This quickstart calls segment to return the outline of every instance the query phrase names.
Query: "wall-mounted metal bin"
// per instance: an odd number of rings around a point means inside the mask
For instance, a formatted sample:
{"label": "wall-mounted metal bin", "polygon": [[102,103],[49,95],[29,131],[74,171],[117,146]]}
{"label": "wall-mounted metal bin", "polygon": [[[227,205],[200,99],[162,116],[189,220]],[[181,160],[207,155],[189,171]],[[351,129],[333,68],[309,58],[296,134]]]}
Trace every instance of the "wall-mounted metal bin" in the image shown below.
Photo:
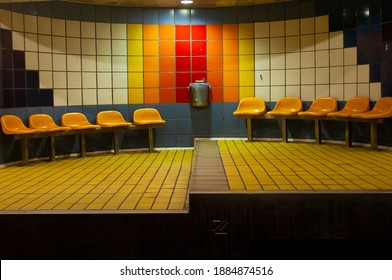
{"label": "wall-mounted metal bin", "polygon": [[191,105],[195,107],[203,107],[208,106],[209,100],[209,91],[211,87],[210,84],[202,82],[198,82],[194,83],[190,83],[189,86]]}

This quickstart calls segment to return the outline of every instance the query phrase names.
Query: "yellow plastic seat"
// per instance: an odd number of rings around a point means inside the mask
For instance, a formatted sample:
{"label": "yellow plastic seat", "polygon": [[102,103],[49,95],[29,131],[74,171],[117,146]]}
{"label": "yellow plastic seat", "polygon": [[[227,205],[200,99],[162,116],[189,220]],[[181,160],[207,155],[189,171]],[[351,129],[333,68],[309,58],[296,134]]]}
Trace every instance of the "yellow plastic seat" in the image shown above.
{"label": "yellow plastic seat", "polygon": [[348,100],[345,105],[344,108],[339,111],[335,112],[328,113],[327,116],[336,117],[351,117],[351,115],[357,113],[361,113],[369,111],[369,99],[365,97],[353,97]]}
{"label": "yellow plastic seat", "polygon": [[64,131],[71,130],[71,128],[69,127],[58,126],[54,121],[51,116],[50,116],[46,114],[34,114],[29,117],[29,124],[30,128],[38,129],[42,129],[48,132],[59,131]]}
{"label": "yellow plastic seat", "polygon": [[125,120],[120,112],[116,111],[102,111],[97,114],[97,124],[101,126],[102,127],[123,127],[132,126],[132,123],[130,122],[125,121]]}
{"label": "yellow plastic seat", "polygon": [[236,110],[236,111],[233,112],[233,115],[238,116],[252,116],[263,115],[266,111],[266,107],[264,99],[255,97],[248,97],[250,98],[245,98],[241,99]]}
{"label": "yellow plastic seat", "polygon": [[2,130],[5,134],[9,135],[22,134],[29,134],[45,132],[45,130],[41,129],[35,129],[26,127],[22,121],[18,116],[12,115],[5,115],[1,117],[1,124]]}
{"label": "yellow plastic seat", "polygon": [[96,129],[101,127],[100,125],[96,125],[92,124],[89,122],[84,114],[76,112],[72,112],[70,113],[66,113],[62,115],[61,120],[62,126],[69,127],[73,130],[90,129]]}
{"label": "yellow plastic seat", "polygon": [[303,106],[302,101],[300,98],[294,97],[283,97],[285,98],[280,98],[277,102],[273,110],[270,111],[266,113],[267,115],[278,116],[283,116],[296,115],[301,111],[303,110]]}
{"label": "yellow plastic seat", "polygon": [[392,117],[392,97],[381,97],[376,103],[373,109],[367,112],[361,113],[352,114],[351,117],[354,118],[362,118],[366,119],[381,118],[385,118]]}
{"label": "yellow plastic seat", "polygon": [[133,123],[136,125],[147,125],[160,124],[164,124],[167,122],[166,121],[162,119],[160,114],[157,109],[149,108],[141,108],[143,109],[138,109],[134,111],[133,118]]}
{"label": "yellow plastic seat", "polygon": [[301,116],[326,116],[328,113],[333,112],[337,110],[337,102],[335,98],[329,97],[319,97],[321,98],[316,98],[312,103],[309,109],[303,112],[299,112],[298,115]]}

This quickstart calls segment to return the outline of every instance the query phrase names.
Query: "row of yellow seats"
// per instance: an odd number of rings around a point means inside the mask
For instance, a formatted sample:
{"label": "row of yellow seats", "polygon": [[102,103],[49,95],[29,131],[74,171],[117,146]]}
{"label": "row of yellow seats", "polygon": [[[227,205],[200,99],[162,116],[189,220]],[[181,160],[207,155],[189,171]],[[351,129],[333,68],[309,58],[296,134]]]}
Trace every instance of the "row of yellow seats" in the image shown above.
{"label": "row of yellow seats", "polygon": [[8,135],[21,134],[26,134],[61,131],[71,130],[96,129],[103,127],[129,127],[135,125],[154,125],[167,123],[161,117],[157,109],[150,108],[142,108],[134,111],[133,118],[133,123],[126,121],[120,112],[116,111],[102,111],[97,114],[96,124],[91,124],[83,113],[73,112],[63,114],[61,118],[61,126],[58,126],[54,121],[52,117],[46,114],[34,114],[29,117],[29,127],[26,127],[23,122],[18,116],[12,115],[3,115],[1,118],[1,125],[3,133]]}
{"label": "row of yellow seats", "polygon": [[392,97],[383,97],[378,100],[372,110],[369,111],[369,99],[365,97],[353,97],[347,101],[343,109],[337,112],[337,102],[335,98],[329,97],[323,97],[315,99],[308,110],[303,111],[303,104],[301,99],[296,97],[285,97],[278,100],[273,110],[267,112],[265,101],[261,98],[253,97],[255,98],[245,98],[241,100],[236,111],[232,112],[236,116],[257,116],[267,114],[265,115],[278,116],[290,116],[294,115],[303,116],[317,116],[340,117],[363,118],[369,119],[372,118],[385,118],[392,117]]}

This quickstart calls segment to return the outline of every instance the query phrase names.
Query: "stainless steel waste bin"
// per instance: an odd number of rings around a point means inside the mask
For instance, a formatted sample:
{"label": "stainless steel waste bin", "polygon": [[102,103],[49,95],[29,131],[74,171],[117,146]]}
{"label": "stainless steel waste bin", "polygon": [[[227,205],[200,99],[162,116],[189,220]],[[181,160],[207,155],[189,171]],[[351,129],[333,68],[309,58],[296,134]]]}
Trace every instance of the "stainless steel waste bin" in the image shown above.
{"label": "stainless steel waste bin", "polygon": [[197,82],[195,83],[190,83],[189,86],[190,97],[191,101],[191,105],[194,106],[199,107],[208,106],[209,100],[209,93],[210,85],[207,83]]}

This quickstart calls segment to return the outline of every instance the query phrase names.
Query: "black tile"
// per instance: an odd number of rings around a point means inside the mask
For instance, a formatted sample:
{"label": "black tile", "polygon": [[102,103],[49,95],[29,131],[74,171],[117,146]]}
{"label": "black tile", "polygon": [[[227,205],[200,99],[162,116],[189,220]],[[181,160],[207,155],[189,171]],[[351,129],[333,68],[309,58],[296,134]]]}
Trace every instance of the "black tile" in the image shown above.
{"label": "black tile", "polygon": [[340,2],[337,2],[330,6],[329,23],[329,31],[333,32],[334,31],[339,31],[343,30],[343,8]]}
{"label": "black tile", "polygon": [[207,9],[207,23],[210,24],[221,24],[223,23],[223,19],[222,10],[221,8],[216,8],[218,9]]}
{"label": "black tile", "polygon": [[370,82],[380,82],[381,80],[381,65],[379,64],[370,64]]}
{"label": "black tile", "polygon": [[65,15],[67,20],[80,20],[80,4],[76,3],[72,3],[66,2],[65,5]]}
{"label": "black tile", "polygon": [[26,71],[26,84],[27,88],[32,89],[38,89],[39,87],[39,76],[38,71],[33,70],[30,70]]}
{"label": "black tile", "polygon": [[27,105],[26,94],[26,90],[24,89],[16,89],[15,92],[15,107],[26,107]]}
{"label": "black tile", "polygon": [[372,64],[380,64],[381,62],[381,51],[382,47],[381,43],[375,43],[377,44],[372,43],[370,46],[369,52],[370,54],[369,59],[369,63]]}
{"label": "black tile", "polygon": [[125,9],[122,7],[111,7],[111,22],[116,23],[126,23],[127,17],[126,9]]}
{"label": "black tile", "polygon": [[239,23],[250,23],[254,22],[254,11],[253,6],[245,6],[243,7],[239,7],[238,10],[239,19]]}
{"label": "black tile", "polygon": [[1,86],[1,80],[0,83],[0,109],[4,108],[3,99],[3,90]]}
{"label": "black tile", "polygon": [[96,21],[99,22],[111,22],[111,17],[110,8],[105,6],[96,6],[95,10],[96,14]]}
{"label": "black tile", "polygon": [[1,44],[1,48],[4,49],[12,49],[12,32],[10,30],[2,29],[1,30],[0,36]]}
{"label": "black tile", "polygon": [[14,108],[14,90],[12,89],[3,89],[3,107],[6,108]]}
{"label": "black tile", "polygon": [[378,3],[371,3],[370,8],[370,16],[369,14],[370,20],[370,24],[373,25],[377,25],[381,24],[381,17],[382,19],[381,12],[381,5]]}
{"label": "black tile", "polygon": [[14,70],[14,88],[25,89],[26,87],[25,70]]}
{"label": "black tile", "polygon": [[40,106],[53,106],[53,89],[41,89],[40,92]]}
{"label": "black tile", "polygon": [[138,24],[142,23],[142,8],[137,8],[131,7],[133,8],[127,8],[127,23],[132,24]]}
{"label": "black tile", "polygon": [[27,92],[27,106],[30,107],[38,107],[40,102],[39,90],[37,89],[28,89]]}
{"label": "black tile", "polygon": [[357,44],[359,48],[362,45],[370,45],[371,41],[370,40],[371,37],[370,32],[370,28],[368,27],[363,28],[357,29]]}
{"label": "black tile", "polygon": [[328,1],[316,1],[315,4],[315,12],[316,16],[328,15],[329,13],[329,5]]}
{"label": "black tile", "polygon": [[224,8],[222,9],[223,13],[223,23],[230,24],[234,24],[238,23],[238,9],[235,7],[230,7],[228,8]]}
{"label": "black tile", "polygon": [[384,62],[388,61],[392,61],[392,41],[390,42],[383,42],[381,45],[381,61]]}
{"label": "black tile", "polygon": [[95,20],[95,5],[81,5],[81,20],[84,21],[94,22]]}
{"label": "black tile", "polygon": [[392,40],[392,22],[388,22],[390,23],[383,23],[382,26],[382,42],[391,42]]}
{"label": "black tile", "polygon": [[2,84],[3,88],[10,89],[14,88],[13,79],[13,71],[11,70],[2,70]]}
{"label": "black tile", "polygon": [[392,82],[392,61],[388,61],[386,62],[382,62],[381,67],[381,81],[384,82]]}
{"label": "black tile", "polygon": [[300,8],[300,12],[301,18],[314,17],[315,15],[315,5],[314,0],[307,0],[305,1],[301,1],[300,4],[301,2]]}
{"label": "black tile", "polygon": [[368,5],[359,5],[361,6],[357,7],[357,25],[359,28],[364,27],[366,27],[370,25],[370,9]]}
{"label": "black tile", "polygon": [[19,3],[13,2],[11,8],[12,6],[12,11],[15,12],[23,14],[24,12],[24,3]]}
{"label": "black tile", "polygon": [[[51,13],[53,18],[61,19],[65,19],[66,17],[65,2],[57,1],[50,1],[49,4],[45,4],[51,6]],[[46,1],[45,3],[47,3]]]}
{"label": "black tile", "polygon": [[253,8],[255,8],[255,13],[254,18],[255,16],[255,22],[265,22],[269,21],[270,7],[269,5],[257,5]]}
{"label": "black tile", "polygon": [[300,17],[300,3],[298,2],[287,2],[285,5],[285,20],[295,19],[299,19]]}
{"label": "black tile", "polygon": [[13,67],[13,51],[9,49],[2,49],[1,54],[1,67],[4,69],[12,69]]}
{"label": "black tile", "polygon": [[376,25],[374,26],[370,26],[370,40],[373,44],[377,44],[381,43],[382,34],[382,30],[381,25]]}
{"label": "black tile", "polygon": [[344,33],[344,47],[347,48],[353,47],[357,46],[357,33],[355,29],[350,29],[352,30],[345,30]]}
{"label": "black tile", "polygon": [[37,12],[37,14],[38,16],[51,17],[51,7],[45,2],[36,2]]}
{"label": "black tile", "polygon": [[24,3],[23,4],[23,10],[25,14],[34,15],[34,16],[38,15],[37,4],[36,2],[26,2]]}
{"label": "black tile", "polygon": [[[206,24],[207,22],[207,13],[206,9],[202,8],[197,8],[199,9],[191,9],[191,24]],[[252,23],[253,21],[253,16],[252,18]]]}
{"label": "black tile", "polygon": [[383,82],[382,85],[382,97],[392,97],[392,82]]}
{"label": "black tile", "polygon": [[25,52],[23,51],[14,50],[13,53],[13,68],[16,69],[25,69]]}
{"label": "black tile", "polygon": [[271,4],[270,7],[270,20],[273,21],[277,21],[284,20],[285,18],[285,5],[281,3],[277,3],[279,4]]}
{"label": "black tile", "polygon": [[357,23],[356,14],[356,10],[353,8],[344,8],[343,11],[343,28],[346,29],[351,29],[356,27]]}
{"label": "black tile", "polygon": [[370,46],[365,44],[359,44],[357,50],[357,63],[361,65],[365,64],[369,64],[370,62],[370,51],[369,53]]}
{"label": "black tile", "polygon": [[[142,14],[142,20],[144,24],[158,24],[158,9],[152,8],[144,8]],[[175,14],[177,12],[178,10],[175,10]]]}
{"label": "black tile", "polygon": [[391,22],[392,20],[392,2],[388,2],[390,3],[384,3],[382,6],[382,23]]}

